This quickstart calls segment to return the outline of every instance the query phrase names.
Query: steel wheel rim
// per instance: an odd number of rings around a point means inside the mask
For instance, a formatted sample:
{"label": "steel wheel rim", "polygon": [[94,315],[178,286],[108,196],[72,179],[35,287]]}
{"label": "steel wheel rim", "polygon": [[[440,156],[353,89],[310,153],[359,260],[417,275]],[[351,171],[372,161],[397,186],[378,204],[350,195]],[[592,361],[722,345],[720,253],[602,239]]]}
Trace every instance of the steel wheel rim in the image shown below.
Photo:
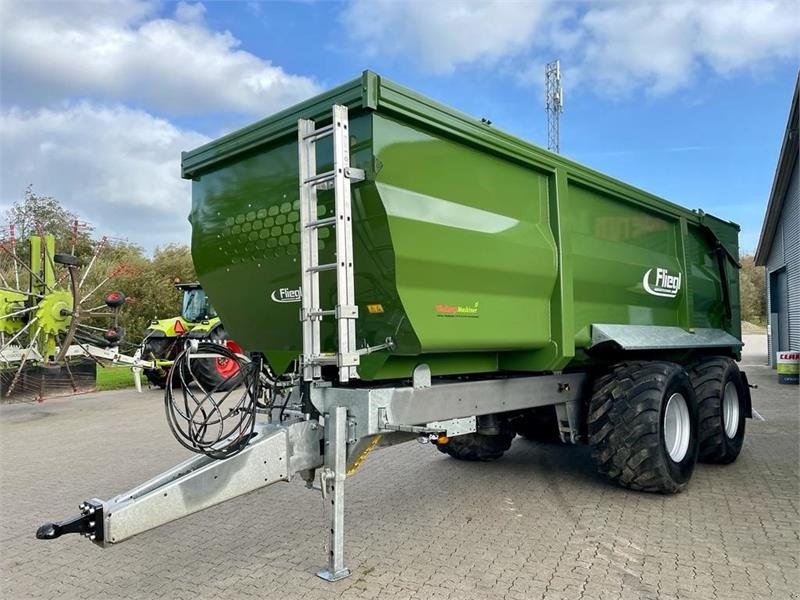
{"label": "steel wheel rim", "polygon": [[[224,358],[218,358],[215,362],[215,367],[218,374],[225,379],[229,379],[241,369],[238,361],[234,359]],[[225,340],[219,342],[233,352],[237,354],[241,354],[245,351],[237,343],[232,340]]]}
{"label": "steel wheel rim", "polygon": [[733,439],[737,433],[739,421],[739,402],[738,391],[734,383],[730,381],[725,384],[722,405],[722,415],[725,434],[729,439]]}
{"label": "steel wheel rim", "polygon": [[664,439],[664,444],[669,456],[674,462],[679,463],[685,458],[689,448],[691,433],[691,421],[687,404],[683,395],[679,393],[673,393],[668,399],[663,419]]}

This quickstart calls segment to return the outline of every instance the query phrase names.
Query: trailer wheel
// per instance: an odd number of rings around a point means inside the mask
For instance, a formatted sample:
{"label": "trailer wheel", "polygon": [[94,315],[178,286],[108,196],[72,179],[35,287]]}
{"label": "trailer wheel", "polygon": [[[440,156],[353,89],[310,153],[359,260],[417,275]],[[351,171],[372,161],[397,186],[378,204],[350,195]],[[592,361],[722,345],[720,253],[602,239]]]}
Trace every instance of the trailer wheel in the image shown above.
{"label": "trailer wheel", "polygon": [[626,487],[637,490],[662,493],[678,493],[687,485],[696,464],[699,446],[698,429],[698,407],[695,393],[687,372],[679,365],[668,362],[633,362],[618,365],[610,372],[596,380],[589,408],[588,427],[592,455],[600,473]]}
{"label": "trailer wheel", "polygon": [[509,449],[514,438],[515,434],[507,424],[502,423],[499,435],[487,435],[476,433],[466,434],[451,438],[444,444],[435,443],[439,451],[459,460],[474,461],[486,461],[498,459]]}
{"label": "trailer wheel", "polygon": [[697,396],[699,409],[699,460],[706,463],[727,464],[735,461],[741,451],[745,434],[745,403],[746,392],[738,366],[731,358],[717,356],[702,359],[689,366],[689,375]]}
{"label": "trailer wheel", "polygon": [[558,443],[561,441],[557,416],[554,406],[543,406],[534,408],[526,411],[512,421],[512,427],[517,434],[528,440],[547,443]]}

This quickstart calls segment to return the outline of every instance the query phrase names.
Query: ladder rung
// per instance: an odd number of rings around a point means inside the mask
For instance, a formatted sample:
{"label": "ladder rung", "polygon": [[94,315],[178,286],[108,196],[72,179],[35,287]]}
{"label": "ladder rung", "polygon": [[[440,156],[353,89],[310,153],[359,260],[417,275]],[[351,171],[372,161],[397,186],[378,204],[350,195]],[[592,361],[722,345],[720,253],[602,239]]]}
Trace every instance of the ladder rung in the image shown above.
{"label": "ladder rung", "polygon": [[308,178],[304,180],[304,184],[311,184],[313,185],[326,182],[327,181],[332,181],[335,177],[335,171],[331,170],[326,172],[321,173]]}
{"label": "ladder rung", "polygon": [[319,272],[333,270],[337,268],[337,263],[329,263],[327,264],[323,264],[310,267],[306,270],[309,272]]}
{"label": "ladder rung", "polygon": [[318,228],[323,227],[329,225],[335,225],[337,219],[336,216],[334,216],[311,221],[304,226],[309,229],[314,228]]}
{"label": "ladder rung", "polygon": [[314,141],[332,134],[333,130],[333,124],[320,128],[302,137],[305,140],[309,140]]}

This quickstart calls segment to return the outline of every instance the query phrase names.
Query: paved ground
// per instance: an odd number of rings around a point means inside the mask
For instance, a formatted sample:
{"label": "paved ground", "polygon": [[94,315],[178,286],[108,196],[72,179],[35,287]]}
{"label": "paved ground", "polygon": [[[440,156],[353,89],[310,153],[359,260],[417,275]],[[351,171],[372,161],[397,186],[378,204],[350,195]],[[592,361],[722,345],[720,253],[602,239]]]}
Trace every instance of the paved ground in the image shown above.
{"label": "paved ground", "polygon": [[[748,366],[757,410],[766,420],[748,422],[748,437],[738,463],[723,467],[699,465],[687,492],[669,497],[630,492],[610,485],[596,476],[586,448],[539,445],[518,439],[504,459],[492,464],[462,464],[414,442],[375,453],[347,484],[347,557],[354,576],[331,585],[311,574],[324,563],[325,521],[319,492],[306,490],[299,482],[269,488],[171,524],[105,551],[74,535],[50,542],[34,540],[33,533],[41,522],[74,514],[78,501],[92,496],[107,497],[134,485],[185,457],[167,429],[159,394],[107,393],[36,405],[3,406],[0,412],[0,550],[0,596],[12,598],[264,598],[313,600],[317,598],[590,599],[708,599],[797,598],[800,589],[798,515],[800,496],[800,395],[797,389],[775,384],[775,374],[762,366]],[[746,357],[745,365],[763,365],[766,351]],[[757,349],[761,338],[749,339],[748,349]]]}

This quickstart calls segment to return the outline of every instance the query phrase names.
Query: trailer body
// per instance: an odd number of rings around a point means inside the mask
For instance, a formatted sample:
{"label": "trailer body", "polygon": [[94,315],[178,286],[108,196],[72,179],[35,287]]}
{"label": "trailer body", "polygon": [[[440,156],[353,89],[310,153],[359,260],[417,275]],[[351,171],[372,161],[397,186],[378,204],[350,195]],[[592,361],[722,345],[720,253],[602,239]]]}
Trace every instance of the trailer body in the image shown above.
{"label": "trailer body", "polygon": [[[553,371],[592,361],[592,348],[608,340],[626,349],[715,347],[736,356],[740,334],[738,278],[738,226],[697,211],[687,210],[523,141],[430,100],[368,71],[361,78],[183,155],[183,176],[192,180],[192,250],[197,273],[232,335],[248,350],[264,352],[275,370],[282,372],[303,350],[298,317],[300,289],[297,118],[314,118],[321,126],[330,121],[331,104],[346,104],[350,113],[351,165],[364,170],[367,178],[352,189],[358,338],[371,347],[391,337],[395,348],[363,357],[357,371],[363,380],[408,378],[417,364],[426,363],[434,375]],[[319,232],[321,255],[333,260],[330,227]],[[317,144],[319,172],[332,167],[330,148]],[[332,214],[332,191],[320,191],[320,219]],[[335,298],[334,274],[322,275],[321,297]],[[329,323],[322,332],[332,349],[336,333]]]}

